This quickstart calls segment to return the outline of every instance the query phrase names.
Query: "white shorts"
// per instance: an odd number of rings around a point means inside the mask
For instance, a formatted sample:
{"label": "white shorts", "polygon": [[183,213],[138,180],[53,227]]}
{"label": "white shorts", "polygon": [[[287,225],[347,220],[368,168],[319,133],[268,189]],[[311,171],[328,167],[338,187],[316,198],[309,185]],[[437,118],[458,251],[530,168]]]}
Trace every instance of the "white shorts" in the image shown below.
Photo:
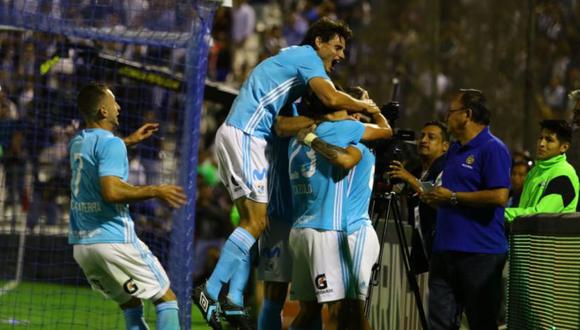
{"label": "white shorts", "polygon": [[268,176],[269,162],[266,153],[266,149],[267,143],[265,139],[261,139],[250,135],[235,127],[224,124],[222,124],[216,133],[215,144],[218,161],[218,171],[222,182],[225,186],[231,196],[232,200],[236,200],[242,197],[246,197],[260,203],[268,203]]}
{"label": "white shorts", "polygon": [[258,279],[270,282],[282,282],[287,283],[291,281],[292,271],[292,258],[289,245],[289,237],[291,228],[291,224],[274,219],[270,219],[269,225],[260,237],[258,242],[259,250]]}
{"label": "white shorts", "polygon": [[333,231],[321,231],[309,228],[292,228],[289,239],[293,265],[291,292],[291,299],[302,301],[317,301],[321,303],[336,301],[345,299],[350,292],[354,292],[354,285],[349,286],[349,255],[347,237],[345,232]]}
{"label": "white shorts", "polygon": [[378,259],[380,248],[378,237],[375,230],[372,225],[368,224],[363,226],[358,230],[348,235],[348,242],[350,254],[352,262],[352,274],[354,283],[357,283],[356,288],[356,294],[360,300],[366,300],[373,267]]}
{"label": "white shorts", "polygon": [[143,242],[137,239],[137,242],[125,244],[121,243],[79,244],[74,245],[73,254],[74,258],[83,270],[84,274],[94,290],[98,291],[120,304],[126,303],[133,297],[155,301],[162,297],[170,287],[170,282],[166,273],[157,259]]}

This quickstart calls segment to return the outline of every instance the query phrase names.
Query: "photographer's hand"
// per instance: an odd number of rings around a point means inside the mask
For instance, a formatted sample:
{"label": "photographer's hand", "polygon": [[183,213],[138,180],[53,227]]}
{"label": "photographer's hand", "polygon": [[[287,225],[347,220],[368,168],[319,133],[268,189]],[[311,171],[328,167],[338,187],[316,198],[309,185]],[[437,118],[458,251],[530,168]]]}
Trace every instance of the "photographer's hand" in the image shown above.
{"label": "photographer's hand", "polygon": [[405,169],[403,164],[398,161],[392,161],[389,167],[391,169],[387,172],[391,178],[397,178],[402,180],[411,186],[417,193],[421,194],[423,191],[418,179]]}

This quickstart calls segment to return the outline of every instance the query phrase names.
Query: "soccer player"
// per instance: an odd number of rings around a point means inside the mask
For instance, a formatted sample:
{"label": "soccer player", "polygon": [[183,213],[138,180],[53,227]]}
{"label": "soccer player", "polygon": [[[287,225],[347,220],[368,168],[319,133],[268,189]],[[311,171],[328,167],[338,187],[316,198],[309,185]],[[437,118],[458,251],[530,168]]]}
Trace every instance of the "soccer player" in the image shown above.
{"label": "soccer player", "polygon": [[[350,327],[365,329],[370,329],[370,325],[364,317],[363,304],[367,296],[372,268],[377,259],[380,248],[377,235],[372,225],[368,211],[372,190],[374,174],[375,157],[368,147],[361,143],[355,145],[361,155],[360,160],[348,174],[346,194],[344,201],[348,206],[345,219],[346,225],[345,231],[347,236],[348,254],[349,280],[352,284],[350,290],[346,295],[346,305],[340,307],[348,309]],[[347,168],[344,161],[339,161],[341,153],[343,158],[348,154],[347,150],[331,144],[317,136],[310,136],[312,149],[318,153],[333,165],[338,167]],[[387,120],[380,112],[371,114],[373,123],[364,124],[364,130],[361,141],[372,141],[380,139],[389,139],[392,135],[392,130]],[[368,93],[360,87],[350,89],[349,94],[358,99],[368,99]],[[302,129],[297,136],[297,141],[304,141],[309,133],[310,129]],[[362,119],[359,114],[355,114],[356,119]],[[310,302],[312,311],[317,311]],[[335,117],[341,116],[337,111]],[[346,112],[341,115],[347,117]]]}
{"label": "soccer player", "polygon": [[[240,214],[240,226],[230,235],[223,248],[217,265],[207,282],[194,290],[193,300],[210,326],[217,328],[221,326],[217,315],[223,314],[231,324],[242,327],[252,328],[244,307],[243,292],[249,275],[250,265],[249,251],[267,225],[267,205],[268,201],[267,186],[269,164],[266,154],[266,148],[272,132],[273,121],[282,107],[298,99],[308,86],[328,107],[353,111],[379,111],[373,100],[357,100],[344,93],[337,91],[327,75],[339,61],[343,60],[346,43],[352,33],[346,25],[324,18],[312,24],[308,31],[302,45],[286,48],[276,55],[261,62],[252,72],[242,87],[225,122],[218,130],[215,143],[218,157],[220,178],[229,192]],[[218,303],[218,296],[223,284],[229,282],[229,290],[226,301]],[[303,128],[309,126],[313,121],[300,122]]]}
{"label": "soccer player", "polygon": [[117,127],[120,108],[113,93],[105,84],[92,83],[82,88],[77,99],[77,105],[86,125],[85,129],[76,134],[69,143],[70,164],[72,172],[71,185],[71,212],[69,241],[74,247],[74,258],[83,270],[91,286],[119,304],[124,313],[127,329],[149,329],[144,319],[141,299],[152,300],[156,307],[157,319],[157,329],[179,329],[178,307],[175,295],[171,289],[168,277],[157,259],[136,235],[127,203],[156,197],[176,209],[186,203],[186,198],[181,187],[173,185],[135,186],[128,184],[128,162],[126,145],[137,143],[151,136],[158,128],[158,124],[145,124],[129,137],[122,139],[115,136],[112,131]]}

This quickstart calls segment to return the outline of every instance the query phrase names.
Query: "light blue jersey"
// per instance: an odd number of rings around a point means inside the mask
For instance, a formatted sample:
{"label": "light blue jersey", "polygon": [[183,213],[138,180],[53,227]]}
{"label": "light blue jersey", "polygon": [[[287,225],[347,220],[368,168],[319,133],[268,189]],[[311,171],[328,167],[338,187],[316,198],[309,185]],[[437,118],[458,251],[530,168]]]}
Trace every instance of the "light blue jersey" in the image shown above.
{"label": "light blue jersey", "polygon": [[270,221],[282,221],[292,225],[292,191],[288,174],[288,151],[290,138],[282,138],[275,135],[268,145],[269,156],[270,160],[270,165],[268,177],[269,200],[268,207],[268,214]]}
{"label": "light blue jersey", "polygon": [[[346,229],[347,176],[349,172],[333,165],[321,155],[315,152],[315,150],[300,144],[292,138],[289,150],[289,169],[293,198],[293,208],[294,228],[312,228],[320,230],[329,230],[342,231]],[[346,120],[337,122],[325,122],[319,125],[316,130],[318,137],[328,143],[344,148],[348,146],[357,144],[362,137],[365,129],[364,125],[357,121]]]}
{"label": "light blue jersey", "polygon": [[274,119],[285,104],[293,102],[305,93],[310,79],[317,77],[330,80],[324,68],[322,60],[311,46],[293,46],[284,49],[275,56],[268,58],[255,67],[243,85],[230,110],[226,123],[239,129],[250,135],[262,138],[270,138]]}
{"label": "light blue jersey", "polygon": [[69,143],[69,155],[72,172],[71,185],[71,205],[69,239],[70,244],[115,243],[131,243],[137,239],[134,229],[134,223],[130,217],[128,204],[119,204],[109,203],[103,200],[101,193],[100,177],[107,176],[116,176],[126,181],[128,177],[128,163],[126,146],[120,138],[114,136],[111,132],[101,129],[84,129],[75,136]]}
{"label": "light blue jersey", "polygon": [[374,181],[375,155],[363,144],[360,143],[356,146],[361,150],[362,156],[360,162],[350,171],[349,176],[347,193],[348,199],[347,224],[347,232],[350,234],[358,230],[364,225],[371,223],[369,213],[369,205]]}

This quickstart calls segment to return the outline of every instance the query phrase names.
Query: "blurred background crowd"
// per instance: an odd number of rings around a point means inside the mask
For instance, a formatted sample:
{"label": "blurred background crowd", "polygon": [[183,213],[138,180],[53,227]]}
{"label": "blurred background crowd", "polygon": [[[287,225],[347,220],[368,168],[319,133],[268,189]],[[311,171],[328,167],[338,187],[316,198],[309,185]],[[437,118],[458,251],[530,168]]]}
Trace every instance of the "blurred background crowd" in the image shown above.
{"label": "blurred background crowd", "polygon": [[[310,23],[324,16],[345,20],[354,31],[346,59],[332,77],[343,86],[363,85],[378,104],[390,101],[392,77],[401,79],[401,118],[397,126],[417,130],[429,119],[444,119],[451,92],[462,87],[477,88],[485,91],[493,116],[491,130],[514,151],[514,158],[532,161],[539,120],[547,118],[570,119],[573,104],[566,97],[569,91],[580,88],[580,1],[502,0],[485,1],[463,0],[440,1],[326,0],[233,0],[233,8],[219,8],[214,16],[207,75],[209,80],[238,88],[255,65],[285,47],[300,43]],[[172,72],[184,73],[185,50],[94,41],[0,27],[0,143],[1,149],[0,226],[14,226],[19,215],[25,214],[28,230],[62,232],[66,230],[69,191],[60,188],[69,178],[66,144],[76,129],[74,95],[77,74],[86,58],[79,50],[79,45],[127,60],[166,67]],[[68,0],[0,0],[1,8],[17,7],[73,22],[96,18],[96,27],[120,31],[143,29],[166,31],[187,31],[191,22],[187,17],[196,14],[186,9],[185,1],[141,0],[82,0],[83,6],[67,6]],[[230,215],[231,201],[218,181],[212,151],[214,133],[229,109],[218,102],[205,101],[203,111],[199,157],[196,227],[200,254],[212,256],[235,225],[235,216]],[[144,121],[179,122],[185,98],[182,92],[170,92],[160,87],[128,80],[115,88],[122,108],[120,135],[128,134]],[[176,168],[176,137],[180,135],[179,128],[168,123],[156,138],[137,149],[130,150],[131,182],[135,184],[155,183],[174,177]],[[171,224],[161,220],[165,208],[151,203],[138,203],[134,215],[143,232],[168,232]],[[132,110],[138,103],[150,106],[136,121]],[[38,113],[38,102],[46,102],[47,112]],[[37,127],[33,134],[24,129],[29,126]]]}

